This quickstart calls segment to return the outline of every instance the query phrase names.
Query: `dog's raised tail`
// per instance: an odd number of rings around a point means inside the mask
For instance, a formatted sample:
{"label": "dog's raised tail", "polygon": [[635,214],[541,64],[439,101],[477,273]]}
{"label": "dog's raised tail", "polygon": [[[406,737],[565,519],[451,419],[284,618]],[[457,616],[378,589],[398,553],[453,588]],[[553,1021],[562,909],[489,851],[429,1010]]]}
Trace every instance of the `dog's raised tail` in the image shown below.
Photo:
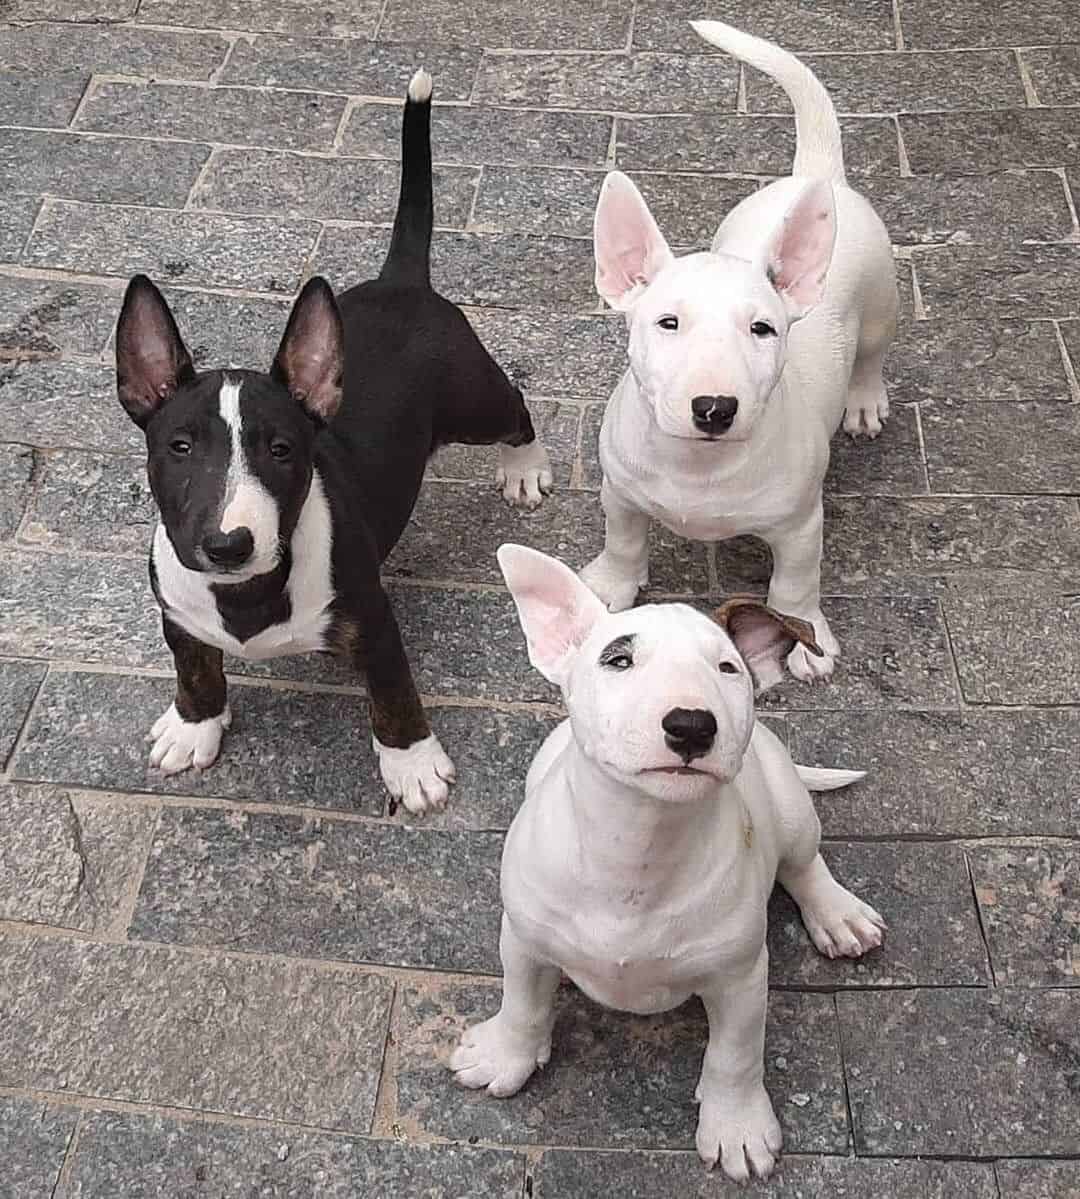
{"label": "dog's raised tail", "polygon": [[381,279],[401,283],[424,284],[430,281],[430,249],[433,221],[433,206],[430,126],[432,77],[421,67],[415,72],[408,86],[402,124],[401,176],[399,197],[389,250],[380,274]]}
{"label": "dog's raised tail", "polygon": [[693,20],[690,25],[704,40],[768,75],[783,88],[794,108],[796,127],[796,152],[792,174],[796,176],[822,178],[841,184],[846,181],[840,128],[830,96],[812,72],[794,55],[772,43],[748,34],[722,22],[707,20]]}
{"label": "dog's raised tail", "polygon": [[831,791],[850,785],[864,778],[866,772],[835,769],[827,769],[805,766],[796,764],[796,770],[805,787],[810,791],[818,792]]}

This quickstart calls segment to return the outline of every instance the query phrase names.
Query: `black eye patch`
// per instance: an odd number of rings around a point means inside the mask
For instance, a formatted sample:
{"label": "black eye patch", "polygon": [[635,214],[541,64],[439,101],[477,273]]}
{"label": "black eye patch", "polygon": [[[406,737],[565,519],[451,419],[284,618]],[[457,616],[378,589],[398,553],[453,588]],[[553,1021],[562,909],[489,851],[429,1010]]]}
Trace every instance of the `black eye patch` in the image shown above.
{"label": "black eye patch", "polygon": [[599,659],[599,664],[616,670],[626,670],[633,664],[633,657],[634,635],[624,635],[614,639],[602,650]]}

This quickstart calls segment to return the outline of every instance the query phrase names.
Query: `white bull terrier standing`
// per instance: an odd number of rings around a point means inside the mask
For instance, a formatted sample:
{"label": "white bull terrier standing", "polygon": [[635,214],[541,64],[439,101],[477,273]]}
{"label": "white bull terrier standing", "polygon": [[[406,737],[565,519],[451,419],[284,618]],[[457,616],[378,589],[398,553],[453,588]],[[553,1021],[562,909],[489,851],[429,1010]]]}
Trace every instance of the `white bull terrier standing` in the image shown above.
{"label": "white bull terrier standing", "polygon": [[701,37],[775,78],[795,107],[797,145],[793,173],[743,200],[720,225],[709,252],[674,257],[636,187],[616,171],[605,178],[595,216],[596,284],[608,305],[627,314],[630,364],[607,406],[598,444],[607,535],[604,550],[581,575],[612,612],[628,608],[648,578],[647,535],[651,518],[684,537],[711,542],[750,533],[766,541],[774,557],[768,604],[811,622],[823,654],[818,658],[797,644],[787,665],[799,680],[829,677],[840,648],[821,611],[822,483],[829,461],[829,440],[842,420],[848,433],[876,436],[889,412],[881,364],[895,332],[898,301],[889,235],[868,202],[846,185],[839,126],[828,94],[806,66],[782,49],[716,21],[691,22]]}
{"label": "white bull terrier standing", "polygon": [[782,676],[782,661],[797,641],[818,652],[809,626],[745,597],[727,602],[712,619],[683,604],[647,605],[613,616],[569,568],[533,550],[506,544],[497,555],[525,632],[532,665],[561,688],[569,715],[548,737],[528,770],[525,799],[507,834],[501,868],[503,999],[498,1015],[466,1031],[449,1064],[463,1085],[510,1096],[550,1057],[555,995],[562,971],[601,1005],[642,1014],[670,1010],[697,993],[708,1012],[709,1040],[695,1097],[701,1105],[696,1139],[699,1156],[735,1179],[769,1175],[781,1145],[781,1131],[763,1083],[768,956],[766,946],[767,903],[776,878],[796,901],[814,944],[827,956],[858,956],[882,942],[882,917],[836,882],[819,853],[819,822],[803,781],[825,790],[861,777],[853,772],[797,768],[780,741],[754,718],[754,694]]}

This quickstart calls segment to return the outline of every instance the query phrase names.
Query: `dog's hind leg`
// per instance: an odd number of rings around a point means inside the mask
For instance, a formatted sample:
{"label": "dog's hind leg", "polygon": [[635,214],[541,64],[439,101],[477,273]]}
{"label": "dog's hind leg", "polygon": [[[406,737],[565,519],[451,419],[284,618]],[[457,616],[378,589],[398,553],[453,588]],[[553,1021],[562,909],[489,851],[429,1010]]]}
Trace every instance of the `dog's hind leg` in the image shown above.
{"label": "dog's hind leg", "polygon": [[876,293],[865,305],[857,334],[855,358],[848,387],[843,425],[844,430],[855,438],[864,434],[872,438],[878,436],[889,413],[889,403],[883,376],[884,357],[896,333],[898,302],[895,281],[891,278],[875,289]]}

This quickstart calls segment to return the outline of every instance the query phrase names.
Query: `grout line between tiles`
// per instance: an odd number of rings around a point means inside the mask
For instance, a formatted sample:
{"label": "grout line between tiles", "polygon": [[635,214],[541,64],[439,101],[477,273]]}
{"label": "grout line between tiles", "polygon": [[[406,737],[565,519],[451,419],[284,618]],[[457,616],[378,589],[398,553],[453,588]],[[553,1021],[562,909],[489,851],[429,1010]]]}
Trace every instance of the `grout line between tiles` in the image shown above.
{"label": "grout line between tiles", "polygon": [[1038,98],[1037,91],[1022,53],[1020,49],[1014,49],[1013,52],[1027,102],[1028,108],[1043,108]]}
{"label": "grout line between tiles", "polygon": [[83,1109],[77,1118],[66,1146],[63,1161],[49,1199],[64,1195],[68,1190],[72,1175],[80,1138],[84,1122],[86,1118],[86,1113]]}
{"label": "grout line between tiles", "polygon": [[46,663],[45,669],[28,706],[22,723],[13,743],[4,768],[0,772],[0,781],[11,781],[15,777],[14,773],[18,756],[28,736],[28,732],[46,684],[50,679],[53,667],[51,663]]}

